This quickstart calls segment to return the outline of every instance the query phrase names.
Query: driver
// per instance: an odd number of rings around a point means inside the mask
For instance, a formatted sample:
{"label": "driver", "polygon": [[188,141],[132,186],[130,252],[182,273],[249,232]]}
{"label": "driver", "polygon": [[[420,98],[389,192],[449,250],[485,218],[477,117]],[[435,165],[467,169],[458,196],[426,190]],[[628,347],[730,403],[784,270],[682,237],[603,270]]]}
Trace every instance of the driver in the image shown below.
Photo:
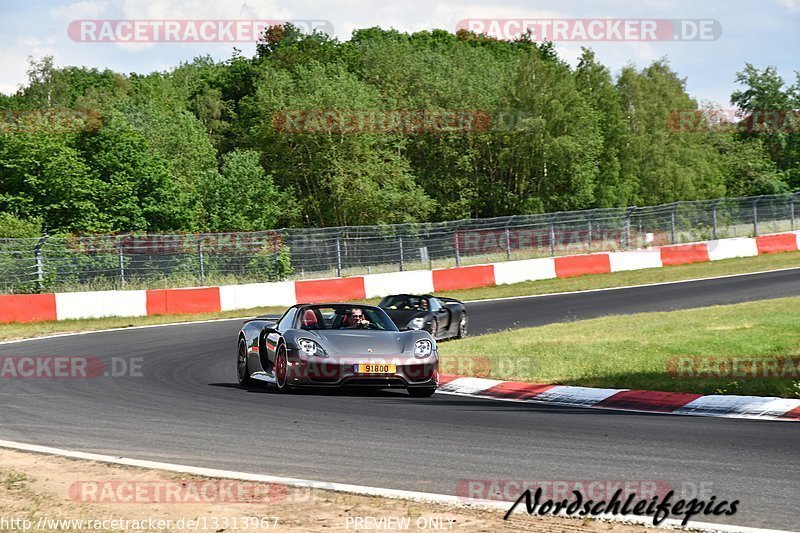
{"label": "driver", "polygon": [[369,328],[370,322],[364,315],[362,310],[358,308],[355,308],[350,311],[348,329],[365,329]]}

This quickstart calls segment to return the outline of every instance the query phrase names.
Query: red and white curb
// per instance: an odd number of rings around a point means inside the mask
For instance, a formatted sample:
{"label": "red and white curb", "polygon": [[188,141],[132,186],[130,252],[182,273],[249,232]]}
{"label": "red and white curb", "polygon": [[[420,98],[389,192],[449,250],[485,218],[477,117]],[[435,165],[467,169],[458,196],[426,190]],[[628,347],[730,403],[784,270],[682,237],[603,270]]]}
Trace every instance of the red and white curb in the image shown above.
{"label": "red and white curb", "polygon": [[722,395],[702,395],[698,394],[621,389],[612,389],[538,384],[446,375],[442,375],[438,393],[475,397],[497,400],[538,403],[558,406],[683,415],[785,421],[800,421],[800,399],[768,397]]}

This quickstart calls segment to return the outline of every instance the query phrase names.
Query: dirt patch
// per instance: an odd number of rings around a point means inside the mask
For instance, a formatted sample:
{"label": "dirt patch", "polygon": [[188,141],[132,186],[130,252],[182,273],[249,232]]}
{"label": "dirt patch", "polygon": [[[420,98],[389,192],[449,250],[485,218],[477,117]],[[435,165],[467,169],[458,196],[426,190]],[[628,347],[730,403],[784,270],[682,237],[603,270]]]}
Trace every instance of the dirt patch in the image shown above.
{"label": "dirt patch", "polygon": [[301,531],[366,531],[373,530],[481,532],[528,531],[558,532],[599,531],[618,533],[643,532],[646,527],[589,520],[516,516],[507,521],[502,520],[502,512],[459,507],[240,481],[212,479],[176,473],[121,466],[0,449],[0,531],[53,531],[64,532],[91,531],[230,532]]}

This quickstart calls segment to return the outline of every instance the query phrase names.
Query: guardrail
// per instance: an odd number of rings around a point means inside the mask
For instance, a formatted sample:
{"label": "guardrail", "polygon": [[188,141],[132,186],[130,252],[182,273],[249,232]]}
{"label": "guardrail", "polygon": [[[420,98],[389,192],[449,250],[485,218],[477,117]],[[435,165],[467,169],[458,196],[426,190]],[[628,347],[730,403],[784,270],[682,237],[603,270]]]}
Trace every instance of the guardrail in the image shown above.
{"label": "guardrail", "polygon": [[309,229],[283,229],[246,233],[75,235],[20,239],[0,239],[0,291],[10,293],[156,288],[217,285],[346,276],[438,268],[598,252],[626,250],[706,240],[753,236],[796,230],[796,206],[800,193],[677,203],[656,206],[603,209],[429,223]]}

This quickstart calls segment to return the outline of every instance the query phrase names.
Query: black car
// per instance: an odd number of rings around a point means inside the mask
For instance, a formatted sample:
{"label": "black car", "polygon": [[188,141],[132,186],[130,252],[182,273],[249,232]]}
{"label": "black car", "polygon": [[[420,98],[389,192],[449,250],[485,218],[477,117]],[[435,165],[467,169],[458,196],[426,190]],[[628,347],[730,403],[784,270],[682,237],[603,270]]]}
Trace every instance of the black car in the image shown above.
{"label": "black car", "polygon": [[428,295],[419,295],[400,294],[385,297],[377,306],[384,310],[401,331],[406,330],[421,330],[429,332],[437,340],[452,338],[462,338],[467,335],[468,317],[464,304],[458,300]]}

